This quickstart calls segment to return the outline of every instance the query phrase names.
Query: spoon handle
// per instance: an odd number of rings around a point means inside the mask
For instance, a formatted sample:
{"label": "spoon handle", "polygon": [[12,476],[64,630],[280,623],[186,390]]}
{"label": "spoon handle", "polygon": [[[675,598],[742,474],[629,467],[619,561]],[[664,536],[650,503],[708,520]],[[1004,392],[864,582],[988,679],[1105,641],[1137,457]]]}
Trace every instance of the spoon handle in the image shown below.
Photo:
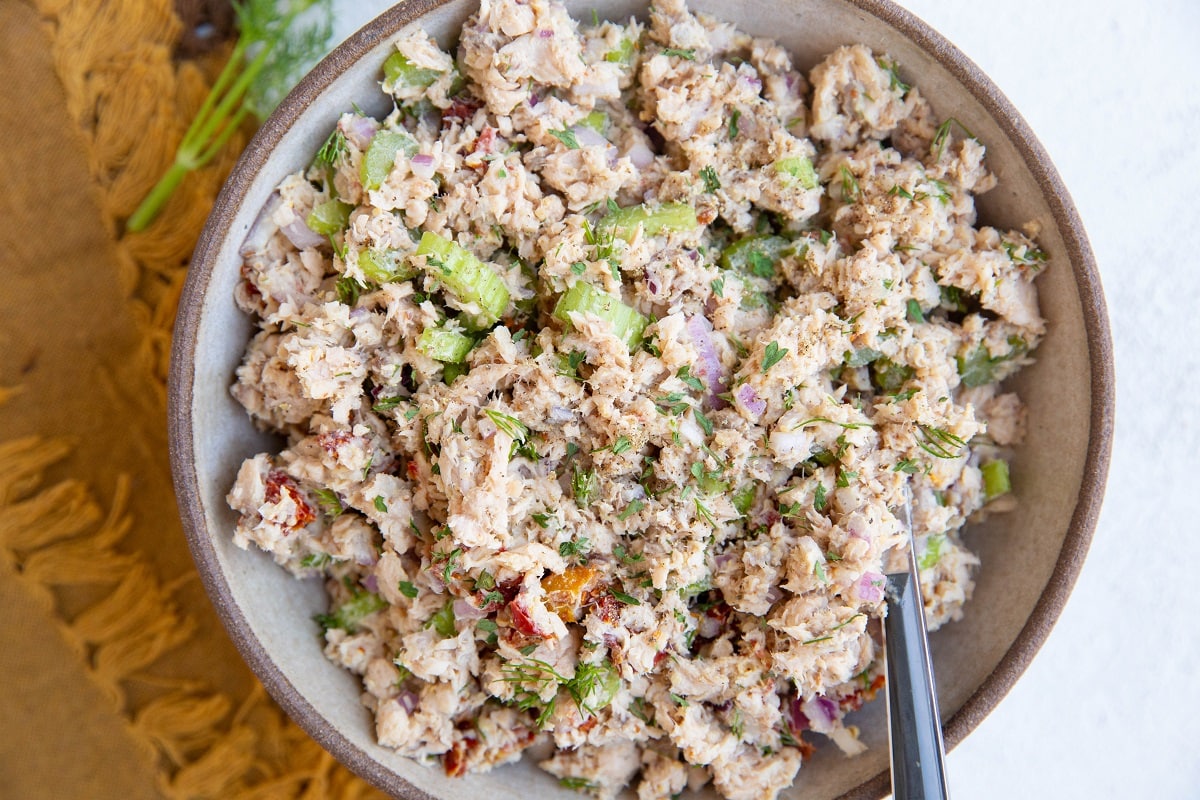
{"label": "spoon handle", "polygon": [[888,575],[886,588],[887,612],[884,623],[887,670],[887,693],[891,748],[892,789],[895,800],[944,800],[949,796],[944,767],[944,748],[924,620],[924,610],[914,564],[909,571]]}

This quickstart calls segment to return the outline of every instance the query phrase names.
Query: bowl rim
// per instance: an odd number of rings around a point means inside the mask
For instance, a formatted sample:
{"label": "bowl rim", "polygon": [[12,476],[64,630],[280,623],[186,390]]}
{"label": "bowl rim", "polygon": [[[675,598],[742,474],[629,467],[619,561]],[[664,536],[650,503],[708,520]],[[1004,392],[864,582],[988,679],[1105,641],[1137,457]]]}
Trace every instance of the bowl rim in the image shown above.
{"label": "bowl rim", "polygon": [[[205,589],[239,653],[276,702],[312,738],[354,772],[384,792],[411,800],[439,800],[383,765],[330,726],[281,671],[252,632],[218,564],[215,548],[208,538],[195,469],[192,408],[197,338],[205,298],[221,244],[245,195],[277,144],[298,118],[345,69],[407,25],[452,0],[410,0],[391,7],[341,43],[292,90],[248,143],[218,196],[193,253],[175,321],[168,385],[168,443],[173,482],[188,544]],[[1090,369],[1089,439],[1078,497],[1056,564],[1028,620],[992,672],[944,726],[945,745],[949,751],[979,725],[1009,691],[1041,648],[1061,613],[1083,565],[1099,517],[1109,466],[1113,434],[1115,384],[1111,338],[1106,306],[1095,258],[1078,212],[1051,159],[1017,109],[977,65],[923,20],[888,0],[842,0],[893,28],[938,62],[979,102],[1014,146],[1037,185],[1063,238],[1081,303]],[[889,771],[883,770],[842,795],[840,800],[878,800],[890,791]]]}

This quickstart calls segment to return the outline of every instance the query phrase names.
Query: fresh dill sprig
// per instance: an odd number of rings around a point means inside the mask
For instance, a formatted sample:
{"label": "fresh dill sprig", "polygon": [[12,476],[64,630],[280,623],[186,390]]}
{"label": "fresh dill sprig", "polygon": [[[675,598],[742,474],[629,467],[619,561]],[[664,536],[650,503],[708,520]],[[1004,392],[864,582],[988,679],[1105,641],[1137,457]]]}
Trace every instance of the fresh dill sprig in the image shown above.
{"label": "fresh dill sprig", "polygon": [[172,165],[125,223],[127,230],[137,232],[149,226],[188,173],[204,166],[220,153],[248,116],[264,120],[304,73],[327,49],[332,30],[332,0],[246,0],[234,4],[240,34],[232,53],[179,144]]}
{"label": "fresh dill sprig", "polygon": [[950,433],[944,429],[925,425],[918,425],[920,436],[918,444],[921,449],[937,458],[949,459],[957,457],[966,446],[966,442],[958,436]]}

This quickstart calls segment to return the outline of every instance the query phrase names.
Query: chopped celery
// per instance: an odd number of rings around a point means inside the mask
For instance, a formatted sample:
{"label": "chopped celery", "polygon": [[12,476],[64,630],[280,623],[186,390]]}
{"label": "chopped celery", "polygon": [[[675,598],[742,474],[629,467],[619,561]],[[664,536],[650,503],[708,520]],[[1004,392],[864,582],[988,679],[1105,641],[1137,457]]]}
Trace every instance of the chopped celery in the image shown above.
{"label": "chopped celery", "polygon": [[1008,463],[1003,460],[995,460],[984,463],[981,468],[986,500],[990,500],[1010,492],[1011,488],[1010,476]]}
{"label": "chopped celery", "polygon": [[600,135],[605,135],[609,125],[608,115],[601,111],[592,111],[578,123],[593,130]]}
{"label": "chopped celery", "polygon": [[737,490],[732,496],[732,501],[735,508],[742,516],[746,515],[752,506],[756,496],[757,488],[753,483],[749,483]]}
{"label": "chopped celery", "polygon": [[681,203],[667,203],[653,208],[648,208],[644,205],[616,209],[600,220],[599,225],[612,231],[613,235],[628,241],[632,240],[639,225],[646,236],[653,236],[665,231],[669,232],[690,230],[699,226],[694,207]]}
{"label": "chopped celery", "polygon": [[337,200],[330,200],[316,206],[306,220],[306,225],[314,232],[320,235],[329,236],[341,232],[346,228],[353,206]]}
{"label": "chopped celery", "polygon": [[921,570],[928,570],[934,568],[940,559],[942,547],[946,540],[945,533],[933,533],[926,537],[924,549],[918,561],[918,565]]}
{"label": "chopped celery", "polygon": [[614,334],[623,340],[631,350],[635,350],[641,343],[642,333],[648,322],[647,318],[615,297],[595,288],[589,284],[580,281],[571,286],[561,297],[555,307],[553,314],[556,318],[566,323],[570,322],[569,314],[573,312],[593,314],[610,323]]}
{"label": "chopped celery", "polygon": [[315,619],[324,631],[339,628],[352,633],[357,629],[362,620],[374,613],[385,609],[389,604],[378,594],[362,591],[358,591],[346,602],[331,613],[317,615]]}
{"label": "chopped celery", "polygon": [[439,327],[432,327],[424,330],[418,339],[417,344],[418,349],[427,356],[435,360],[450,363],[462,363],[475,342],[469,337],[456,331]]}
{"label": "chopped celery", "polygon": [[965,386],[973,388],[993,382],[996,378],[994,373],[997,366],[1006,359],[1002,358],[993,358],[985,345],[981,344],[966,356],[958,356],[956,360],[958,371]]}
{"label": "chopped celery", "polygon": [[436,81],[442,72],[438,70],[416,67],[403,53],[397,52],[388,57],[384,64],[384,71],[385,79],[389,84],[416,87],[427,87]]}
{"label": "chopped celery", "polygon": [[811,161],[804,156],[779,159],[774,165],[776,171],[790,176],[790,182],[799,183],[804,189],[812,189],[817,188],[819,182]]}
{"label": "chopped celery", "polygon": [[367,280],[380,284],[411,278],[416,273],[403,259],[403,254],[400,250],[371,248],[360,252],[357,261],[358,266]]}
{"label": "chopped celery", "polygon": [[468,372],[468,365],[464,363],[445,363],[443,369],[443,382],[448,386],[452,384],[456,378]]}
{"label": "chopped celery", "polygon": [[632,63],[635,47],[635,43],[632,38],[626,37],[621,39],[615,49],[607,52],[604,57],[605,62],[628,64]]}
{"label": "chopped celery", "polygon": [[871,363],[871,378],[880,391],[887,394],[893,394],[899,391],[905,383],[914,376],[915,370],[910,366],[897,363],[886,357],[880,357]]}
{"label": "chopped celery", "polygon": [[431,232],[426,231],[422,236],[415,254],[425,256],[425,270],[439,281],[462,303],[477,305],[480,311],[472,318],[472,323],[481,328],[489,326],[499,320],[509,303],[510,295],[500,276],[471,253],[450,240]]}
{"label": "chopped celery", "polygon": [[411,157],[417,153],[418,145],[415,139],[405,131],[382,130],[376,133],[363,156],[360,173],[361,181],[366,190],[377,190],[386,180],[395,162],[397,154],[402,152],[406,156]]}
{"label": "chopped celery", "polygon": [[720,265],[727,269],[731,269],[769,279],[775,276],[775,266],[791,243],[783,237],[771,235],[760,234],[745,237],[736,241],[724,250],[720,259]]}

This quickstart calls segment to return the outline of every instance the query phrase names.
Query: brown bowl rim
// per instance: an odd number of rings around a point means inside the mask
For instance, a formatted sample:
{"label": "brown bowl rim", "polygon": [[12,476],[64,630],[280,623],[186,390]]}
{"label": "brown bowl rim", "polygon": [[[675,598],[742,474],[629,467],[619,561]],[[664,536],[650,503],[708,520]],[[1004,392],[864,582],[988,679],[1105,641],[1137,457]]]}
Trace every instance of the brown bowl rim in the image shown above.
{"label": "brown bowl rim", "polygon": [[[405,26],[451,0],[412,0],[393,6],[343,42],[297,85],[249,142],[219,194],[194,251],[175,323],[168,387],[169,451],[175,489],[188,543],[205,588],[237,649],[274,699],[304,731],[358,775],[388,794],[413,800],[438,800],[381,764],[331,726],[285,676],[250,629],[218,565],[215,549],[208,538],[194,466],[192,403],[198,329],[205,296],[221,243],[244,196],[282,137],[299,116],[342,71]],[[944,726],[947,751],[954,747],[994,709],[1035,657],[1061,613],[1084,562],[1099,516],[1111,455],[1115,389],[1111,338],[1105,301],[1095,258],[1078,213],[1051,159],[1015,107],[975,63],[920,18],[887,0],[844,0],[851,5],[883,21],[934,58],[980,102],[1011,141],[1035,179],[1062,234],[1080,295],[1090,364],[1091,401],[1088,448],[1079,493],[1069,527],[1053,571],[1031,615],[995,669]],[[890,791],[889,772],[884,770],[842,795],[841,800],[878,800]]]}

